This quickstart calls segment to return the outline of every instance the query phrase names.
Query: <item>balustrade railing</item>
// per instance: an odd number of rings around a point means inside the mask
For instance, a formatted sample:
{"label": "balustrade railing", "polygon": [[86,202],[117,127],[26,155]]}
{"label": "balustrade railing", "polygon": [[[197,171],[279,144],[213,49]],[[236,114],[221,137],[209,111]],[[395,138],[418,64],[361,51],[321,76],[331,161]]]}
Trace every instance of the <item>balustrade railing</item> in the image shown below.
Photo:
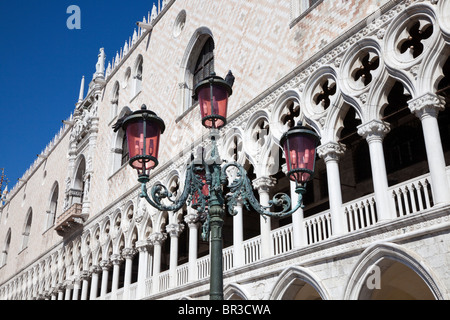
{"label": "balustrade railing", "polygon": [[[429,179],[429,173],[391,187],[387,189],[394,199],[395,210],[397,218],[431,208],[434,204]],[[378,220],[375,198],[374,193],[366,196],[356,199],[342,205],[342,211],[348,233],[363,229],[376,224]],[[330,238],[333,234],[330,209],[326,211],[304,219],[302,230],[306,233],[307,245],[313,244]],[[294,249],[293,230],[292,224],[271,231],[272,251],[273,256],[281,255]],[[259,236],[244,241],[242,245],[244,252],[244,265],[253,263],[261,259],[261,238]],[[210,257],[206,256],[196,260],[197,279],[201,280],[210,277]],[[223,271],[234,269],[234,246],[223,249]],[[176,274],[177,278],[176,285],[180,286],[189,283],[189,263],[177,267]],[[160,292],[170,289],[170,273],[168,269],[159,275],[158,279]],[[151,294],[152,276],[146,280],[145,288],[147,296]],[[116,294],[119,300],[124,292],[120,291]],[[446,172],[450,180],[450,167]],[[130,290],[130,295],[135,295],[135,290]]]}

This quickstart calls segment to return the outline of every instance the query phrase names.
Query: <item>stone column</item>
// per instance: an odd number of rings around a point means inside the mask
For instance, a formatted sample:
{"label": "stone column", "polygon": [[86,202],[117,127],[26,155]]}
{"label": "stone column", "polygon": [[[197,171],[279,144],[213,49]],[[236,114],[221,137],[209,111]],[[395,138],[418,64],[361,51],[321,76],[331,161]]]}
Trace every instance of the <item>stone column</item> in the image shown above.
{"label": "stone column", "polygon": [[369,147],[373,183],[378,217],[378,221],[383,221],[395,218],[394,213],[392,199],[388,193],[388,182],[383,147],[383,140],[385,136],[390,130],[389,124],[379,120],[373,120],[358,127],[358,134],[367,140]]}
{"label": "stone column", "polygon": [[72,300],[79,300],[79,296],[81,284],[82,279],[78,276],[74,281],[74,284],[72,296]]}
{"label": "stone column", "polygon": [[123,259],[120,254],[112,254],[110,258],[111,262],[113,266],[113,272],[112,287],[111,291],[112,295],[112,299],[115,299],[117,294],[119,281],[120,271],[120,266],[123,260]]}
{"label": "stone column", "polygon": [[153,264],[154,262],[153,270],[152,293],[156,293],[159,292],[159,277],[161,265],[161,247],[162,243],[166,240],[167,236],[166,234],[162,233],[154,233],[150,235],[150,240],[153,245],[154,251],[154,255]]}
{"label": "stone column", "polygon": [[234,209],[237,213],[233,218],[233,232],[234,262],[234,267],[239,267],[244,265],[245,261],[243,242],[244,241],[243,236],[243,202],[241,198],[239,198]]}
{"label": "stone column", "polygon": [[[261,259],[267,258],[271,256],[273,252],[272,248],[271,229],[271,218],[261,216],[260,219],[261,241]],[[274,186],[276,182],[276,179],[269,177],[259,177],[253,181],[253,187],[257,189],[260,199],[259,199],[261,206],[265,207],[269,206],[270,197],[269,194],[270,188]]]}
{"label": "stone column", "polygon": [[82,271],[80,278],[82,281],[82,285],[81,300],[87,300],[88,294],[89,280],[90,276],[90,272],[88,271]]}
{"label": "stone column", "polygon": [[98,266],[93,266],[91,270],[91,272],[92,276],[91,281],[90,300],[93,300],[97,298],[98,287],[99,273],[101,272],[101,268]]}
{"label": "stone column", "polygon": [[64,299],[67,300],[71,300],[71,293],[73,285],[72,281],[66,281],[65,286],[65,294]]}
{"label": "stone column", "polygon": [[177,284],[177,277],[178,255],[178,240],[180,235],[184,229],[184,225],[176,223],[166,225],[166,231],[170,237],[170,260],[169,265],[170,283],[170,287],[175,287]]}
{"label": "stone column", "polygon": [[433,93],[427,93],[408,102],[409,108],[421,121],[426,149],[428,163],[431,179],[431,184],[434,203],[439,204],[448,203],[450,200],[450,191],[449,182],[447,177],[445,160],[439,128],[437,118],[439,112],[445,109],[445,104],[442,98]]}
{"label": "stone column", "polygon": [[198,214],[194,209],[188,208],[188,214],[184,218],[185,221],[189,228],[189,246],[188,269],[188,280],[189,282],[197,280],[197,265],[196,265],[198,254],[198,229],[200,225],[198,221]]}
{"label": "stone column", "polygon": [[103,260],[100,262],[100,266],[102,270],[102,275],[101,292],[100,296],[103,297],[107,294],[108,279],[109,275],[109,270],[111,266],[111,262],[108,260]]}
{"label": "stone column", "polygon": [[145,240],[136,242],[136,246],[139,253],[138,280],[137,290],[137,294],[136,299],[142,299],[145,295],[146,281],[149,276],[149,260],[150,242]]}
{"label": "stone column", "polygon": [[124,289],[124,299],[129,299],[130,292],[129,291],[131,283],[132,271],[132,266],[133,258],[137,251],[133,248],[126,248],[122,250],[122,256],[125,260],[125,268]]}
{"label": "stone column", "polygon": [[329,143],[319,146],[317,150],[319,156],[324,159],[326,165],[327,175],[328,190],[333,236],[343,235],[345,232],[345,218],[342,211],[342,198],[340,177],[339,168],[339,158],[345,151],[345,146],[341,144],[333,142],[329,142]]}

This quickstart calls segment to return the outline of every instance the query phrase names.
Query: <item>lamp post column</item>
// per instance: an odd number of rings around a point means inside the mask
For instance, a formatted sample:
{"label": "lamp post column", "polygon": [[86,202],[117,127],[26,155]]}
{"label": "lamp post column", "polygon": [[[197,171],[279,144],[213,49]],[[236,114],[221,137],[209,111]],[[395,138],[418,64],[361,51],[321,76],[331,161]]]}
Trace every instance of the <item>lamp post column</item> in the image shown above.
{"label": "lamp post column", "polygon": [[442,143],[437,118],[439,111],[444,110],[444,103],[440,97],[432,93],[429,93],[408,102],[409,108],[421,121],[425,143],[427,157],[431,179],[432,190],[435,204],[440,204],[448,202],[450,199],[450,191],[449,182],[447,177],[445,159],[442,147]]}

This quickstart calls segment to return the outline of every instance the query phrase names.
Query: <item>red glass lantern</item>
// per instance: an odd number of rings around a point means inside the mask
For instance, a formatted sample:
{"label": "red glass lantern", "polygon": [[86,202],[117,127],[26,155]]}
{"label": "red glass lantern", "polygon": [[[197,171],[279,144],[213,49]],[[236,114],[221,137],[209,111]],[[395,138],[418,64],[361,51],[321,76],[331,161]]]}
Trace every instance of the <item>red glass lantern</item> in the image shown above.
{"label": "red glass lantern", "polygon": [[144,104],[140,110],[135,112],[126,118],[123,123],[123,128],[126,132],[130,160],[129,161],[130,166],[137,170],[140,177],[141,176],[148,177],[150,170],[154,169],[158,164],[158,154],[159,150],[160,136],[165,130],[165,123],[153,112],[148,110]]}
{"label": "red glass lantern", "polygon": [[280,142],[284,150],[287,166],[289,179],[304,187],[307,182],[311,180],[314,172],[315,165],[316,151],[320,138],[314,131],[302,126],[298,125],[292,128],[281,137]]}
{"label": "red glass lantern", "polygon": [[195,98],[198,99],[202,118],[202,124],[207,128],[216,128],[218,129],[222,127],[226,124],[228,102],[228,98],[232,95],[232,88],[228,82],[212,73],[211,76],[200,82],[195,88]]}

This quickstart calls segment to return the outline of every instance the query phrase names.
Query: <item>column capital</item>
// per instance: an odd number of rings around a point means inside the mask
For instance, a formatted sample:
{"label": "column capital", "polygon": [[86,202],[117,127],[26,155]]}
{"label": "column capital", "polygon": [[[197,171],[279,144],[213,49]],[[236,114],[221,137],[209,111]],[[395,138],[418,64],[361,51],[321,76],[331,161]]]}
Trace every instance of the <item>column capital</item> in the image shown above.
{"label": "column capital", "polygon": [[106,260],[104,260],[100,261],[99,266],[100,266],[102,270],[108,270],[111,266],[111,262],[112,261],[104,259]]}
{"label": "column capital", "polygon": [[97,274],[101,272],[102,270],[102,268],[98,265],[93,265],[95,266],[91,266],[90,271],[91,274]]}
{"label": "column capital", "polygon": [[124,248],[122,251],[122,256],[126,259],[132,259],[135,254],[136,254],[137,250],[133,248]]}
{"label": "column capital", "polygon": [[335,142],[329,142],[327,143],[322,145],[317,148],[317,152],[320,158],[324,158],[325,162],[332,160],[334,160],[338,161],[340,156],[344,154],[346,150],[346,148],[343,144]]}
{"label": "column capital", "polygon": [[199,216],[196,211],[194,212],[189,212],[189,213],[185,215],[184,219],[185,223],[190,227],[188,228],[198,227],[199,223]]}
{"label": "column capital", "polygon": [[119,265],[123,260],[122,256],[119,254],[114,254],[110,256],[110,261],[111,261],[113,265]]}
{"label": "column capital", "polygon": [[264,191],[268,192],[271,187],[275,186],[275,185],[277,181],[275,178],[269,177],[261,177],[254,179],[252,182],[253,187],[257,189],[259,191],[257,192]]}
{"label": "column capital", "polygon": [[416,115],[418,118],[422,119],[429,116],[436,118],[439,112],[445,109],[445,103],[443,98],[435,94],[430,92],[416,98],[412,99],[408,101],[408,106],[412,113]]}
{"label": "column capital", "polygon": [[390,130],[390,125],[386,122],[379,120],[372,120],[368,122],[357,127],[358,131],[357,129],[358,134],[368,141],[369,143],[373,141],[382,141],[384,137]]}
{"label": "column capital", "polygon": [[169,224],[166,226],[166,230],[170,237],[178,237],[184,229],[184,225],[176,223],[171,223],[173,224]]}
{"label": "column capital", "polygon": [[152,244],[151,244],[149,240],[140,240],[135,243],[136,249],[140,252],[147,252],[149,251]]}
{"label": "column capital", "polygon": [[80,273],[79,278],[81,280],[88,280],[90,278],[91,272],[87,270],[84,270]]}
{"label": "column capital", "polygon": [[157,245],[155,244],[161,245],[167,238],[167,234],[158,232],[156,233],[152,233],[149,237],[149,239],[152,244],[153,245]]}

